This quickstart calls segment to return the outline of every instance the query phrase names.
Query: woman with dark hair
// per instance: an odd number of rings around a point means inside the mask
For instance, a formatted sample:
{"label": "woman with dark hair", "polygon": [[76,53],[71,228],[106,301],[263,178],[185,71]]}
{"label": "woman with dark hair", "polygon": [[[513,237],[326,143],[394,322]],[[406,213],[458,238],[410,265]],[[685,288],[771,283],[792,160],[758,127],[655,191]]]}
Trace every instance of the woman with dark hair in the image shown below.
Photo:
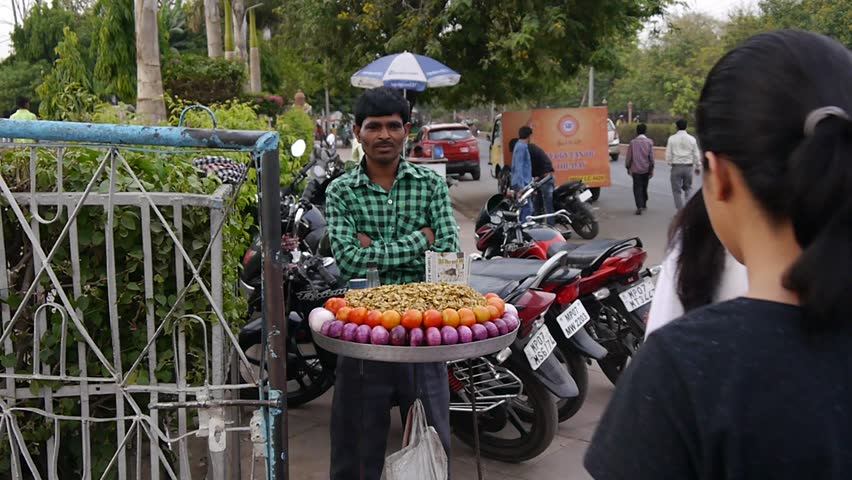
{"label": "woman with dark hair", "polygon": [[733,257],[747,267],[749,288],[744,297],[699,308],[653,333],[625,371],[588,450],[584,464],[596,479],[763,479],[767,478],[852,479],[852,226],[852,52],[828,37],[800,31],[781,31],[754,36],[724,56],[709,73],[696,109],[697,131],[704,154],[703,196],[714,232]]}
{"label": "woman with dark hair", "polygon": [[662,265],[662,271],[657,281],[654,298],[651,307],[646,328],[645,338],[659,328],[690,311],[709,304],[732,299],[745,294],[749,288],[746,268],[727,252],[713,231],[701,191],[693,196],[678,213],[669,231],[669,251]]}

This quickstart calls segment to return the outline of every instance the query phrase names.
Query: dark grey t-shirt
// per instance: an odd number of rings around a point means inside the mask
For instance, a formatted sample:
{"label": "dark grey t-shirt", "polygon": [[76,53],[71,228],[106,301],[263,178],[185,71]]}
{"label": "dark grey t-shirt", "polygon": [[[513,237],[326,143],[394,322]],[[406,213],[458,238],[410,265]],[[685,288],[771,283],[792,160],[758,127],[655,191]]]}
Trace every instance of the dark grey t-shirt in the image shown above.
{"label": "dark grey t-shirt", "polygon": [[584,460],[587,470],[598,479],[852,479],[852,327],[819,334],[803,332],[803,310],[795,306],[741,298],[697,310],[652,334],[618,382],[617,388]]}

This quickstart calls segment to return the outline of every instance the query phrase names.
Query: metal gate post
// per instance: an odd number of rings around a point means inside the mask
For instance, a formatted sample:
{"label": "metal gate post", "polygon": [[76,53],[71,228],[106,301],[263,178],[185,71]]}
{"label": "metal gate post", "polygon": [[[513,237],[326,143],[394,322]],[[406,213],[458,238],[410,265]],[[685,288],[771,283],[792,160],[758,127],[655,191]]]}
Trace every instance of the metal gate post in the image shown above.
{"label": "metal gate post", "polygon": [[264,317],[267,327],[268,362],[270,385],[270,399],[278,401],[277,407],[269,408],[272,433],[271,438],[273,455],[269,459],[271,470],[271,480],[288,480],[289,471],[287,409],[287,365],[286,348],[287,328],[284,300],[283,264],[281,254],[280,171],[279,154],[277,149],[264,151],[260,161],[261,190],[260,195],[262,250],[263,254],[263,305]]}

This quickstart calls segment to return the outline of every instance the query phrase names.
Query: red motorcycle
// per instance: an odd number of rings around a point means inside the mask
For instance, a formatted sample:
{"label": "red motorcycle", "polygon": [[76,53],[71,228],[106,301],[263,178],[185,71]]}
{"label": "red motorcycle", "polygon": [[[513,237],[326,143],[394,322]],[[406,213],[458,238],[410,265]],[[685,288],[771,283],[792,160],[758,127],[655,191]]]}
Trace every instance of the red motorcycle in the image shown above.
{"label": "red motorcycle", "polygon": [[599,239],[584,244],[568,243],[562,233],[544,223],[548,218],[564,216],[567,212],[559,211],[552,214],[529,217],[521,224],[518,213],[539,186],[534,182],[520,192],[515,200],[497,195],[493,196],[483,209],[476,223],[477,248],[484,258],[507,257],[545,260],[565,251],[567,266],[581,270],[581,279],[578,285],[579,302],[558,302],[561,313],[558,308],[551,309],[546,318],[549,328],[564,332],[558,339],[560,347],[571,348],[570,338],[583,326],[604,351],[592,345],[585,349],[588,357],[596,359],[606,375],[614,384],[644,338],[645,326],[655,288],[650,278],[658,273],[659,268],[643,269],[647,255],[639,238],[616,240]]}
{"label": "red motorcycle", "polygon": [[[565,268],[562,254],[546,262],[511,259],[482,260],[471,263],[470,285],[481,293],[496,293],[517,308],[520,324],[518,335],[511,346],[496,354],[469,361],[449,362],[448,369],[451,398],[451,422],[455,435],[470,446],[476,443],[471,417],[472,399],[476,400],[478,416],[477,423],[479,446],[484,456],[507,462],[519,462],[531,459],[545,451],[557,432],[559,411],[553,397],[569,403],[582,403],[587,385],[578,385],[560,363],[565,365],[555,340],[545,325],[544,315],[563,290],[571,290],[576,298],[579,271]],[[576,362],[583,363],[582,357],[575,354]]]}

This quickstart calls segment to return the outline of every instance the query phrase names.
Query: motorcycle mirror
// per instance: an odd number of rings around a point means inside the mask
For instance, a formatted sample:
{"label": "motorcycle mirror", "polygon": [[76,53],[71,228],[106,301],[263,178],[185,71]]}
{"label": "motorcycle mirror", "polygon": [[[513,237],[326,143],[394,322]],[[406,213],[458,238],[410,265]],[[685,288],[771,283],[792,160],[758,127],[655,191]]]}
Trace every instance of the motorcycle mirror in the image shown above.
{"label": "motorcycle mirror", "polygon": [[325,177],[327,173],[325,168],[321,165],[316,165],[312,168],[312,172],[315,177],[320,178]]}
{"label": "motorcycle mirror", "polygon": [[291,145],[290,150],[292,156],[298,158],[304,155],[306,148],[306,143],[303,139],[299,139]]}
{"label": "motorcycle mirror", "polygon": [[330,134],[326,137],[326,141],[327,143],[330,147],[335,145],[336,138],[334,134]]}

